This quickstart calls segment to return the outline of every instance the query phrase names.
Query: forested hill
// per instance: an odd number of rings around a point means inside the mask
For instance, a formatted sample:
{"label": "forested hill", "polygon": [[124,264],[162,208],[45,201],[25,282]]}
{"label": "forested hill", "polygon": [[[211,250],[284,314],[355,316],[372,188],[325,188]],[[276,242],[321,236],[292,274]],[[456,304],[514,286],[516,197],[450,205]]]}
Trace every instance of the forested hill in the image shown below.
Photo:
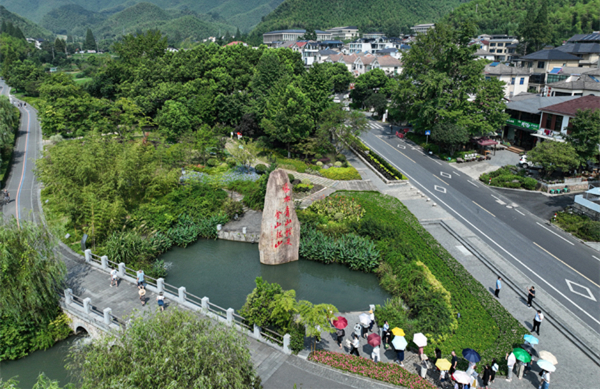
{"label": "forested hill", "polygon": [[[478,25],[481,33],[486,33],[490,34],[497,33],[516,35],[519,29],[519,24],[525,20],[528,7],[541,8],[541,0],[474,0],[460,6],[447,16],[447,19],[456,22],[460,22],[468,20],[475,21]],[[547,27],[553,40],[547,43],[557,45],[575,34],[592,32],[600,30],[599,14],[600,10],[600,0],[551,0],[547,2],[548,8],[548,20]]]}
{"label": "forested hill", "polygon": [[9,11],[4,7],[0,5],[0,24],[3,22],[10,22],[21,30],[26,37],[34,37],[39,38],[46,37],[51,35],[49,31],[22,17],[16,14]]}
{"label": "forested hill", "polygon": [[174,42],[179,42],[187,38],[198,40],[228,32],[233,35],[236,31],[236,27],[215,19],[209,15],[204,15],[188,10],[165,10],[151,3],[139,3],[115,13],[89,11],[77,5],[66,5],[52,11],[42,19],[41,25],[58,34],[67,34],[81,37],[86,35],[87,27],[91,29],[97,39],[113,39],[123,34],[134,33],[139,30],[158,29],[169,36]]}
{"label": "forested hill", "polygon": [[373,30],[378,30],[397,36],[401,30],[408,31],[409,27],[415,24],[435,22],[467,0],[286,0],[273,12],[265,17],[252,33],[256,36],[268,31],[281,29],[296,28],[324,29],[339,26],[354,25],[364,31]]}
{"label": "forested hill", "polygon": [[249,31],[260,22],[262,17],[274,10],[283,0],[0,0],[0,4],[12,12],[22,15],[34,21],[39,22],[51,12],[65,6],[79,6],[88,11],[98,12],[107,16],[114,13],[122,11],[138,3],[149,2],[165,10],[192,11],[202,14],[211,14],[213,18],[219,19],[224,23],[238,27],[243,31]]}

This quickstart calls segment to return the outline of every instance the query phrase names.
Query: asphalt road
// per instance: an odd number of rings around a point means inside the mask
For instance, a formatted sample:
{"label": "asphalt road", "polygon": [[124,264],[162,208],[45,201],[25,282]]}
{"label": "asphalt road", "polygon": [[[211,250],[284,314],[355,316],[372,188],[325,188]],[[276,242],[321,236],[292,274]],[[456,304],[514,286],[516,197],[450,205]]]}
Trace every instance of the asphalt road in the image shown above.
{"label": "asphalt road", "polygon": [[399,169],[409,178],[410,182],[463,223],[489,245],[517,267],[568,308],[571,312],[600,333],[600,253],[586,246],[571,236],[552,226],[526,209],[503,193],[474,180],[458,171],[449,163],[425,154],[421,148],[408,141],[390,135],[390,127],[379,122],[370,121],[371,131],[361,136],[365,144],[370,147]]}

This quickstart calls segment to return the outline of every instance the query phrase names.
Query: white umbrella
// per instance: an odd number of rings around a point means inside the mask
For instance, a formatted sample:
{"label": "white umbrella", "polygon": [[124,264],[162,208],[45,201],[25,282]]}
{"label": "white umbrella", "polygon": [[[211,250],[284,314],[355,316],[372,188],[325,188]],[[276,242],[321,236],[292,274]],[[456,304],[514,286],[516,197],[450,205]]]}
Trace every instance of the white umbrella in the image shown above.
{"label": "white umbrella", "polygon": [[540,359],[536,362],[541,369],[551,372],[554,372],[556,369],[556,367],[550,362],[546,360]]}
{"label": "white umbrella", "polygon": [[554,365],[555,365],[558,363],[556,357],[551,353],[547,351],[541,351],[537,354],[539,354],[539,359],[548,361]]}
{"label": "white umbrella", "polygon": [[473,378],[468,374],[464,371],[456,370],[453,375],[455,381],[462,384],[468,384],[472,383]]}
{"label": "white umbrella", "polygon": [[363,313],[359,316],[359,320],[361,324],[365,325],[369,325],[371,321],[369,314]]}
{"label": "white umbrella", "polygon": [[413,337],[413,342],[419,347],[425,347],[427,344],[427,340],[426,336],[421,333],[415,333]]}
{"label": "white umbrella", "polygon": [[393,340],[392,339],[392,344],[395,350],[405,350],[406,347],[408,343],[407,342],[405,338],[401,336],[395,336]]}

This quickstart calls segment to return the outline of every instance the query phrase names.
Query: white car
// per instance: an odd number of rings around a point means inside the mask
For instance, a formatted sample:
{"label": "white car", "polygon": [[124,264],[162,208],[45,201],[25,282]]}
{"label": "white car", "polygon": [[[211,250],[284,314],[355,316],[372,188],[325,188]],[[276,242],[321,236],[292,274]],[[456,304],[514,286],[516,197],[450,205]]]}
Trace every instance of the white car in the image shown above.
{"label": "white car", "polygon": [[519,165],[524,168],[529,169],[527,168],[541,169],[542,167],[541,165],[532,163],[533,162],[528,162],[526,153],[520,158],[519,163]]}

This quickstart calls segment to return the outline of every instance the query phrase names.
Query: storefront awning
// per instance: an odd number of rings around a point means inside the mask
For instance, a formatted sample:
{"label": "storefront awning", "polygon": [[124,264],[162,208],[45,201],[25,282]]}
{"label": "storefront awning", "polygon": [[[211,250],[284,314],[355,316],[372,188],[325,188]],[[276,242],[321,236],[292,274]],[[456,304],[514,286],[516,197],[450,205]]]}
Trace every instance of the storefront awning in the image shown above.
{"label": "storefront awning", "polygon": [[477,140],[477,144],[481,146],[486,146],[495,145],[499,142],[497,142],[493,140],[487,139]]}
{"label": "storefront awning", "polygon": [[559,137],[548,136],[548,135],[536,133],[532,133],[529,135],[536,137],[550,140],[564,143],[565,141],[563,138]]}

